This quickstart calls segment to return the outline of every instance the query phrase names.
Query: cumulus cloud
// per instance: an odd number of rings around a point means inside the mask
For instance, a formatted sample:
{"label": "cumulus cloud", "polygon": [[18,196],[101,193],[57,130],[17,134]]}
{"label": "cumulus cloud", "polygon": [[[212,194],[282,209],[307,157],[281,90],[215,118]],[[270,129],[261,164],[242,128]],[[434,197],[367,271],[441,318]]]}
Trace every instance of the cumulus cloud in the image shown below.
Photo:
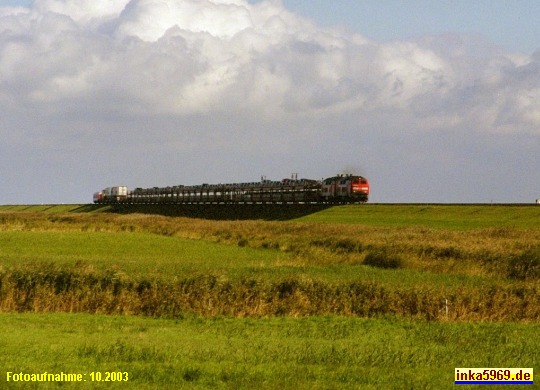
{"label": "cumulus cloud", "polygon": [[[246,151],[237,146],[245,141],[259,150],[263,160],[278,150],[292,150],[282,142],[307,142],[310,146],[297,159],[309,158],[309,149],[319,148],[325,156],[324,145],[332,144],[330,155],[360,135],[369,138],[380,132],[387,134],[456,132],[486,134],[540,134],[540,56],[508,53],[475,37],[452,34],[408,41],[377,43],[349,31],[319,27],[312,21],[291,13],[277,0],[251,4],[244,0],[35,0],[31,8],[0,7],[0,108],[10,116],[2,119],[0,132],[5,139],[39,148],[58,148],[68,140],[74,151],[89,145],[101,150],[115,147],[94,140],[118,132],[131,135],[120,142],[121,136],[111,136],[133,153],[156,142],[156,149],[179,148],[188,154],[189,148],[210,151],[208,137],[218,139],[222,148]],[[163,142],[153,141],[147,134],[153,134]],[[339,167],[357,162],[336,162]],[[351,148],[344,158],[355,155]]]}
{"label": "cumulus cloud", "polygon": [[[507,118],[516,117],[538,124],[534,97],[538,88],[537,61],[530,57],[518,65],[514,59],[503,54],[484,58],[472,58],[465,54],[468,48],[465,42],[454,42],[448,50],[438,42],[396,42],[376,44],[356,35],[321,28],[286,11],[279,2],[265,2],[253,6],[242,0],[167,0],[97,1],[37,0],[29,12],[16,12],[10,8],[2,11],[1,67],[3,84],[13,84],[25,80],[14,92],[29,103],[36,104],[78,99],[89,104],[119,110],[128,106],[135,110],[184,114],[236,109],[240,106],[251,111],[270,111],[272,115],[289,113],[326,113],[330,111],[387,108],[423,110],[416,100],[433,99],[446,102],[466,98],[484,103],[478,110],[480,115],[505,108]],[[492,98],[498,95],[507,95],[508,88],[515,89],[510,102]]]}

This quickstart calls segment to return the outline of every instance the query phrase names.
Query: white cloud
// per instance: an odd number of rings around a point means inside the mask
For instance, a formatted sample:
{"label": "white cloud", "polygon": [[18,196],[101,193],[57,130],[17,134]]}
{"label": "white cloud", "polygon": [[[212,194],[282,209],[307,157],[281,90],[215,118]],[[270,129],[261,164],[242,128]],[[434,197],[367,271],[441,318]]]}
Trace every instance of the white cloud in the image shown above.
{"label": "white cloud", "polygon": [[68,16],[76,22],[89,27],[94,26],[98,26],[110,20],[117,18],[129,2],[129,0],[80,0],[76,1],[68,0],[35,0],[32,9],[34,17],[38,18],[50,12]]}
{"label": "white cloud", "polygon": [[137,36],[146,41],[156,41],[171,27],[178,26],[183,29],[194,32],[205,32],[221,38],[227,38],[246,28],[253,27],[247,3],[204,0],[187,0],[183,1],[167,0],[158,1],[148,0],[132,0],[123,11],[120,20],[118,31],[123,35],[130,35]]}
{"label": "white cloud", "polygon": [[[33,89],[27,92],[27,98],[33,102],[61,101],[65,99],[116,99],[106,105],[111,107],[137,104],[146,111],[165,112],[180,114],[236,109],[240,106],[252,111],[271,111],[275,114],[330,112],[334,110],[375,109],[382,106],[405,110],[416,97],[443,95],[463,88],[456,79],[454,70],[478,72],[459,58],[445,58],[429,48],[414,42],[400,42],[375,45],[359,36],[332,30],[322,30],[312,23],[291,14],[274,1],[251,5],[245,1],[173,0],[92,1],[38,0],[29,14],[21,14],[16,24],[13,16],[3,22],[4,28],[2,67],[4,79],[17,74],[17,79],[24,78],[26,71],[34,81]],[[481,82],[499,88],[497,80],[510,58],[492,59]],[[231,98],[243,100],[241,105],[231,104]]]}
{"label": "white cloud", "polygon": [[29,12],[28,8],[24,7],[0,7],[0,17],[4,18],[8,16],[20,14],[24,14]]}
{"label": "white cloud", "polygon": [[420,117],[433,117],[432,106],[443,106],[442,118],[462,116],[472,102],[479,119],[499,111],[502,106],[516,111],[504,115],[535,122],[538,109],[534,98],[538,83],[537,61],[492,52],[472,53],[466,42],[451,37],[413,42],[372,43],[357,35],[336,30],[323,29],[285,10],[278,1],[251,5],[245,1],[205,0],[162,1],[138,0],[97,1],[37,0],[30,12],[14,13],[13,9],[3,8],[0,23],[0,67],[5,99],[15,97],[28,104],[42,104],[77,99],[88,106],[109,107],[114,110],[128,106],[149,113],[187,114],[229,111],[270,112],[274,115],[317,114],[355,110],[372,110],[392,108],[404,110],[414,109]]}

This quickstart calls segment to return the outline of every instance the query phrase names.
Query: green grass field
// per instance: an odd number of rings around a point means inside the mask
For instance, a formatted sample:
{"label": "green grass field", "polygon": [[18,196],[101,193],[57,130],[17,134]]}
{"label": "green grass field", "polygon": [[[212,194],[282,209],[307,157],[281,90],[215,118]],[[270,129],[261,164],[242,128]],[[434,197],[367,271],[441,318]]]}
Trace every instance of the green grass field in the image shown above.
{"label": "green grass field", "polygon": [[[130,381],[105,385],[114,388],[437,388],[453,387],[454,367],[538,367],[540,340],[540,206],[421,206],[367,205],[334,207],[288,221],[222,221],[135,214],[111,214],[93,205],[33,206],[0,206],[0,321],[3,371],[36,373],[44,371],[63,372],[121,371],[130,373]],[[21,383],[7,382],[4,372],[0,384],[22,389]]]}
{"label": "green grass field", "polygon": [[[4,371],[32,373],[50,372],[83,373],[90,383],[90,372],[128,372],[128,381],[101,383],[104,388],[242,388],[328,389],[389,388],[452,388],[454,367],[528,367],[536,365],[540,359],[538,348],[539,324],[430,323],[392,318],[370,319],[344,317],[264,318],[209,318],[191,317],[174,320],[80,314],[0,314],[2,354],[0,364]],[[88,388],[77,383],[68,387]],[[11,383],[11,388],[21,388],[20,384]]]}
{"label": "green grass field", "polygon": [[0,205],[0,212],[33,212],[54,213],[58,213],[77,212],[83,210],[96,210],[100,207],[92,205],[72,204],[61,205],[53,204],[44,204],[42,205]]}
{"label": "green grass field", "polygon": [[424,226],[431,228],[438,228],[460,230],[468,230],[486,228],[499,228],[503,227],[531,229],[537,229],[540,223],[540,207],[536,205],[525,205],[519,206],[507,205],[386,205],[364,205],[360,207],[354,205],[335,207],[301,218],[300,221],[330,223],[366,224],[372,226],[399,227]]}

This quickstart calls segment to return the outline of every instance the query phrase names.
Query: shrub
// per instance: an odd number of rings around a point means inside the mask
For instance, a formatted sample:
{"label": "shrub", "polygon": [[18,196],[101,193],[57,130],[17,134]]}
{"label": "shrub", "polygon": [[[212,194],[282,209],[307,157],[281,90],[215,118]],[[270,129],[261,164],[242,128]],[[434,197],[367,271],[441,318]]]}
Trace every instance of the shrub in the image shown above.
{"label": "shrub", "polygon": [[245,238],[240,238],[237,243],[238,246],[241,247],[246,247],[248,244],[249,243],[247,239]]}
{"label": "shrub", "polygon": [[363,248],[362,243],[346,238],[335,239],[331,238],[328,238],[320,240],[314,240],[310,241],[310,245],[322,248],[327,249],[335,253],[341,254],[352,253],[357,253],[362,252]]}
{"label": "shrub", "polygon": [[464,256],[461,250],[456,248],[452,246],[446,246],[448,247],[441,248],[435,251],[435,256],[438,258],[443,258],[447,259],[451,258],[460,259],[464,257]]}
{"label": "shrub", "polygon": [[509,278],[522,280],[531,279],[540,279],[540,247],[537,247],[512,258],[509,263],[508,270],[507,274]]}
{"label": "shrub", "polygon": [[391,254],[384,250],[377,251],[373,251],[368,253],[365,258],[363,264],[374,267],[389,269],[393,269],[400,268],[402,263],[401,258],[397,255]]}

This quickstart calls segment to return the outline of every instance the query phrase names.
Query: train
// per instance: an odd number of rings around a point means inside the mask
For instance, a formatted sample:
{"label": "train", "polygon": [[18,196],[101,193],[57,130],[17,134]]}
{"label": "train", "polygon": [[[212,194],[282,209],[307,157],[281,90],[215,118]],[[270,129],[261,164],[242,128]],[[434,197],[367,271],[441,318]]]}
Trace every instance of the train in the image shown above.
{"label": "train", "polygon": [[299,179],[293,173],[293,177],[277,181],[268,180],[263,176],[260,181],[253,182],[222,184],[179,185],[168,187],[136,188],[132,190],[128,190],[127,186],[121,186],[109,187],[94,193],[93,200],[95,204],[268,204],[331,204],[364,203],[368,201],[370,187],[368,179],[362,176],[349,174],[339,175],[322,180],[304,179]]}

